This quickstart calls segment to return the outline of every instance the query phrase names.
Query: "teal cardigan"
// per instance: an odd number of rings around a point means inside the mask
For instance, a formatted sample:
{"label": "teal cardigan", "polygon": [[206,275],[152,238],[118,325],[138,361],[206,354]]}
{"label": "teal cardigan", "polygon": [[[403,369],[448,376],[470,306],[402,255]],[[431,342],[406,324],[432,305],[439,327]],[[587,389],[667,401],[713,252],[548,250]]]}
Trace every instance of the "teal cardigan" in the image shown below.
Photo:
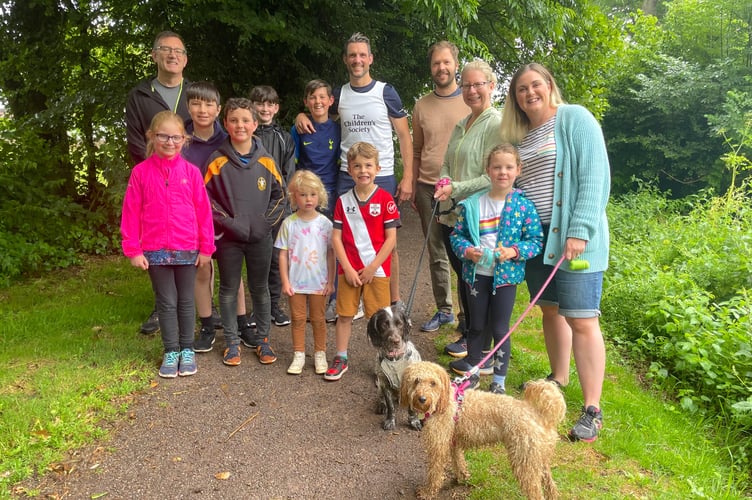
{"label": "teal cardigan", "polygon": [[[566,239],[570,237],[582,239],[588,242],[582,258],[589,261],[590,267],[586,272],[598,272],[607,270],[609,255],[609,233],[606,209],[610,191],[610,169],[605,142],[601,128],[591,113],[580,105],[560,105],[557,110],[555,129],[556,155],[553,208],[549,232],[543,255],[545,264],[555,265],[563,253]],[[562,269],[569,270],[569,262],[564,262]]]}

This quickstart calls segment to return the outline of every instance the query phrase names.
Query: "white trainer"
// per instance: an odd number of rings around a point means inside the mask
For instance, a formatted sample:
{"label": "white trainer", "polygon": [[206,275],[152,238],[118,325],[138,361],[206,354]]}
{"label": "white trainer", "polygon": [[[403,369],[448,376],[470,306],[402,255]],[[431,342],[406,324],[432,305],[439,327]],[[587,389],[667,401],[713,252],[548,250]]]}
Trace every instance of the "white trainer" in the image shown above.
{"label": "white trainer", "polygon": [[328,364],[325,351],[316,351],[314,354],[314,366],[316,374],[324,374],[328,368]]}
{"label": "white trainer", "polygon": [[293,360],[288,369],[287,370],[287,374],[293,374],[297,375],[302,373],[305,363],[305,353],[296,351],[294,354]]}

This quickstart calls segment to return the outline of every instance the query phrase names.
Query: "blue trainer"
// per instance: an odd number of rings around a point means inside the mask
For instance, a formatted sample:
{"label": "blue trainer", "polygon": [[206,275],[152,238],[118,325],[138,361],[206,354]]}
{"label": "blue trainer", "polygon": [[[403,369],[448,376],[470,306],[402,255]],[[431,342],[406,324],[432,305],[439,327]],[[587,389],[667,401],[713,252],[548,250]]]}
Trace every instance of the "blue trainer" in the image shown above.
{"label": "blue trainer", "polygon": [[446,345],[444,350],[446,354],[456,358],[464,358],[467,354],[467,340],[464,336],[452,343]]}
{"label": "blue trainer", "polygon": [[438,310],[430,320],[425,323],[421,325],[420,330],[426,332],[433,332],[438,330],[442,325],[452,323],[454,322],[454,317],[453,313],[446,313]]}
{"label": "blue trainer", "polygon": [[164,354],[162,365],[159,370],[159,376],[165,378],[175,378],[178,374],[178,370],[180,354],[178,351],[171,351]]}
{"label": "blue trainer", "polygon": [[195,359],[195,352],[191,349],[184,349],[180,352],[180,356],[178,374],[180,376],[189,376],[195,374],[197,371],[197,365]]}

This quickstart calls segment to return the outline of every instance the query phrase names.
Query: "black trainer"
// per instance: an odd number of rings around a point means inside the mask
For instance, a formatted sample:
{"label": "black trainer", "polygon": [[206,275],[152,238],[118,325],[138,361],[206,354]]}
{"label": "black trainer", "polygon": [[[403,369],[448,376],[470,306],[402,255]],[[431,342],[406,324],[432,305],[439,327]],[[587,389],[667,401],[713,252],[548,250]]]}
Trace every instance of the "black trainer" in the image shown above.
{"label": "black trainer", "polygon": [[258,346],[257,334],[257,330],[254,323],[253,325],[249,322],[248,322],[239,329],[239,336],[243,344],[248,347],[254,349]]}
{"label": "black trainer", "polygon": [[290,319],[278,306],[274,306],[271,310],[271,318],[276,326],[285,326],[291,323]]}
{"label": "black trainer", "polygon": [[150,314],[146,321],[142,323],[140,329],[140,333],[147,335],[156,334],[159,330],[158,314],[155,308]]}
{"label": "black trainer", "polygon": [[215,339],[215,332],[210,328],[202,327],[199,332],[198,337],[194,342],[194,351],[200,353],[209,352],[212,350]]}

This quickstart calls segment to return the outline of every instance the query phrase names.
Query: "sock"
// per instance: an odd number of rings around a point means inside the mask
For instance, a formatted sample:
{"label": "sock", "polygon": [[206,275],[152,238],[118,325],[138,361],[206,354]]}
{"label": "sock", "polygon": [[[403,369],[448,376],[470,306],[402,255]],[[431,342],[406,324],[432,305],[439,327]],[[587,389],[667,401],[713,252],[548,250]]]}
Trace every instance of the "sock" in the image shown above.
{"label": "sock", "polygon": [[505,382],[506,376],[502,375],[498,375],[494,374],[493,377],[493,382],[498,384],[503,388],[505,388]]}
{"label": "sock", "polygon": [[214,322],[212,317],[211,315],[205,318],[201,317],[200,319],[201,327],[204,328],[209,329],[213,329],[214,327]]}
{"label": "sock", "polygon": [[346,351],[339,351],[335,354],[345,359],[347,359],[348,356],[348,352]]}
{"label": "sock", "polygon": [[237,315],[237,320],[238,328],[239,330],[244,328],[247,324],[248,323],[246,315]]}

